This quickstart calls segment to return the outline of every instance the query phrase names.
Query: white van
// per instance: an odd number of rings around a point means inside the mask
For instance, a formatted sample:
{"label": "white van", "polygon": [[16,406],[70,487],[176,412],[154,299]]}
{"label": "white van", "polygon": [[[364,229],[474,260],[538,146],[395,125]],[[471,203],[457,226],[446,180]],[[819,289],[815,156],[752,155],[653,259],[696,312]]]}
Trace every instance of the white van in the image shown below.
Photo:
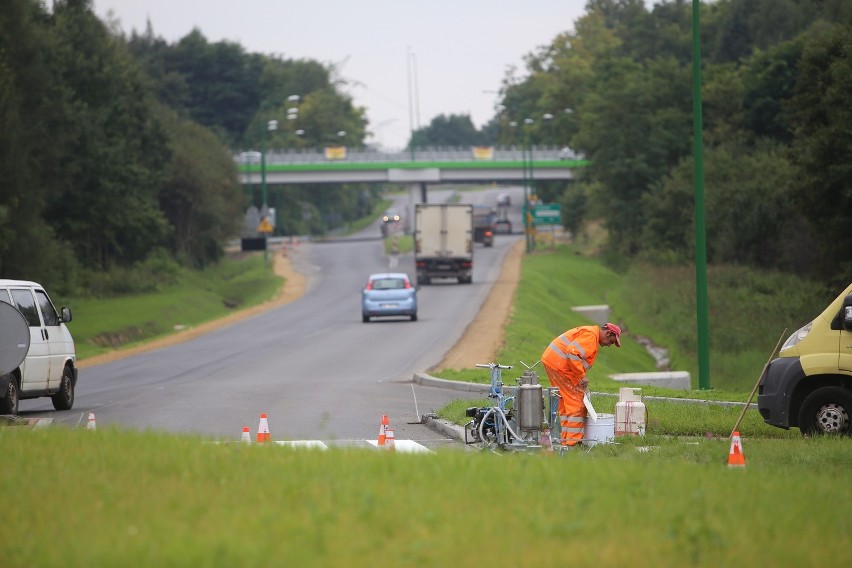
{"label": "white van", "polygon": [[63,306],[58,312],[43,287],[35,282],[0,279],[0,301],[10,304],[19,310],[29,325],[30,345],[26,357],[18,368],[0,377],[0,414],[17,414],[19,400],[49,396],[56,410],[72,409],[78,372],[76,365],[76,355],[74,341],[65,323],[72,320],[71,309]]}

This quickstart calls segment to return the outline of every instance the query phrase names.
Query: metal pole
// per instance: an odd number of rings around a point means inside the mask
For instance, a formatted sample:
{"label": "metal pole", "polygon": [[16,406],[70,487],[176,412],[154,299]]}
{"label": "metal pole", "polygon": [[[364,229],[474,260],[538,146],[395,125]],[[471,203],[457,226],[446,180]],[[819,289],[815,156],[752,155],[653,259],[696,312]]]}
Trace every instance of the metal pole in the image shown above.
{"label": "metal pole", "polygon": [[528,134],[525,128],[522,141],[522,154],[523,176],[524,202],[522,210],[524,225],[525,249],[528,254],[530,251],[529,221],[530,210],[529,212],[529,195],[527,159]]}
{"label": "metal pole", "polygon": [[694,125],[694,164],[695,210],[696,282],[698,352],[699,374],[699,389],[704,390],[710,389],[709,348],[709,322],[706,239],[703,178],[702,111],[701,86],[700,23],[700,0],[692,0],[693,52],[693,103]]}
{"label": "metal pole", "polygon": [[266,169],[265,150],[265,140],[266,124],[262,124],[260,144],[261,160],[261,174],[262,196],[261,212],[262,211],[267,202]]}

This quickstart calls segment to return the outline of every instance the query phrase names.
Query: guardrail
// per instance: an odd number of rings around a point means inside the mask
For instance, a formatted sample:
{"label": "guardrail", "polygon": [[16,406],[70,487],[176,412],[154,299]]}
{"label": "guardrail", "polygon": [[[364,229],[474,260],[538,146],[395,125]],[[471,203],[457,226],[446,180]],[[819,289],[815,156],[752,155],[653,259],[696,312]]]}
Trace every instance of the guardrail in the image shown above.
{"label": "guardrail", "polygon": [[[582,160],[583,157],[569,148],[548,146],[534,146],[527,148],[520,146],[486,147],[487,152],[482,152],[483,148],[463,147],[435,147],[417,148],[412,151],[389,152],[372,149],[347,148],[342,158],[329,158],[325,150],[309,149],[270,149],[265,156],[267,165],[298,164],[359,163],[397,163],[442,162],[485,163],[492,161],[512,161],[523,162],[527,160]],[[234,161],[245,168],[252,169],[260,164],[260,152],[250,151],[234,156]]]}

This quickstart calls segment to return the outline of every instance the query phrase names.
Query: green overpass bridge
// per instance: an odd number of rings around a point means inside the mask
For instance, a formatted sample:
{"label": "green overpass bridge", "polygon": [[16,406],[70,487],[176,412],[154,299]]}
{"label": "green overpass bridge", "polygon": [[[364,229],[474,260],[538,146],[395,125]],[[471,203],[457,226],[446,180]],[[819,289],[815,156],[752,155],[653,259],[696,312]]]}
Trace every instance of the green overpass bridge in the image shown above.
{"label": "green overpass bridge", "polygon": [[261,184],[265,174],[265,185],[340,183],[385,183],[418,184],[501,182],[521,182],[533,180],[572,180],[578,168],[586,166],[588,162],[567,148],[535,147],[525,148],[520,147],[458,148],[426,148],[396,153],[338,148],[329,148],[324,151],[287,151],[273,150],[266,152],[264,165],[259,152],[245,152],[235,157],[242,184]]}

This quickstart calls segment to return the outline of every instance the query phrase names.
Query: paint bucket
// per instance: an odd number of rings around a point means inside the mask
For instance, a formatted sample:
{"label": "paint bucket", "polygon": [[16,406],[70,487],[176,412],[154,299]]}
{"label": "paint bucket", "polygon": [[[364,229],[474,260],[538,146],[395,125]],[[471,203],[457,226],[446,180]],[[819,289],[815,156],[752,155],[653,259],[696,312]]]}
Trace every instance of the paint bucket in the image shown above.
{"label": "paint bucket", "polygon": [[614,431],[615,427],[615,414],[598,413],[597,420],[593,420],[591,416],[587,416],[584,429],[583,445],[591,447],[599,443],[607,443],[613,441],[615,435]]}

